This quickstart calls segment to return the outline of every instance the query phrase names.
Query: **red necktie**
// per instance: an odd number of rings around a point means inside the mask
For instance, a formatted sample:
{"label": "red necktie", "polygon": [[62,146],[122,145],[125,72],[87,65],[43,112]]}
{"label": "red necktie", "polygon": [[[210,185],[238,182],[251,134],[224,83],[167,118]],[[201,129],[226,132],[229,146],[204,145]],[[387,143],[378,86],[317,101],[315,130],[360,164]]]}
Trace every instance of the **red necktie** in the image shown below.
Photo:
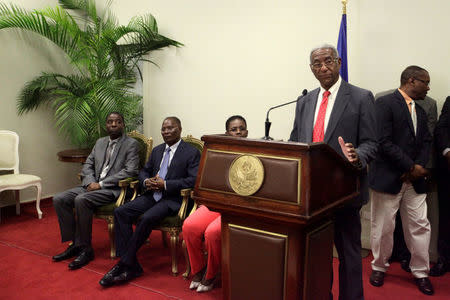
{"label": "red necktie", "polygon": [[322,142],[324,139],[324,124],[326,112],[326,110],[328,102],[328,97],[331,93],[328,91],[323,92],[323,96],[322,100],[314,127],[313,132],[313,142]]}

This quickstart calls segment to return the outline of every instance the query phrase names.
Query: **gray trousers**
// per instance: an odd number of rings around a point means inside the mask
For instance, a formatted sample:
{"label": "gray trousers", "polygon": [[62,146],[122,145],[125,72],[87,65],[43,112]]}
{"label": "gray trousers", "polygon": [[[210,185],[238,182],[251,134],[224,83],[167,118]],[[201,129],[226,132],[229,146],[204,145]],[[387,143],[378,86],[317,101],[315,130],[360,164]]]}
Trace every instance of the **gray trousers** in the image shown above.
{"label": "gray trousers", "polygon": [[80,186],[68,190],[58,194],[53,197],[53,204],[58,217],[60,227],[62,242],[73,241],[75,246],[88,247],[91,245],[92,229],[92,224],[93,214],[96,207],[108,204],[115,201],[116,199],[115,191],[110,189],[102,189],[88,192],[85,188]]}

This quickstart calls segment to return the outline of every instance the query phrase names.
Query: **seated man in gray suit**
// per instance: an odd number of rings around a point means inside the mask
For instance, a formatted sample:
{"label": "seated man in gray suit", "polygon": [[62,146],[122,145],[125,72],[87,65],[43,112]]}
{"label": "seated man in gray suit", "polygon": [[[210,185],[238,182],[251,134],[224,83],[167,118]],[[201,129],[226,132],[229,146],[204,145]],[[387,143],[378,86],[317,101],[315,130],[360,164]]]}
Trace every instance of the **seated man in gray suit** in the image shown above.
{"label": "seated man in gray suit", "polygon": [[118,182],[123,179],[137,175],[139,170],[139,156],[138,152],[139,146],[137,141],[123,134],[124,124],[124,117],[119,112],[112,112],[107,116],[106,127],[109,137],[104,137],[97,140],[95,145],[82,168],[82,185],[53,196],[53,203],[57,214],[61,232],[62,242],[73,241],[64,252],[53,256],[53,261],[59,261],[75,257],[77,258],[68,265],[69,269],[73,270],[78,269],[89,263],[95,257],[91,246],[92,224],[93,213],[96,207],[108,204],[116,200],[120,192]]}

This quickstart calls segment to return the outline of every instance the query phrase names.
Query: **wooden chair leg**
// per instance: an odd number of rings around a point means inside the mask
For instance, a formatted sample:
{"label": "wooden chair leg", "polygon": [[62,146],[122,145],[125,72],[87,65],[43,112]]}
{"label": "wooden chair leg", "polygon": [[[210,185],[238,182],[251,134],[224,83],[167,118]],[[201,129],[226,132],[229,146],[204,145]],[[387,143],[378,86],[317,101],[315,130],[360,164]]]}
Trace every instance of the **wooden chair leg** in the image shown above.
{"label": "wooden chair leg", "polygon": [[110,242],[110,255],[111,259],[114,259],[116,256],[115,242],[114,229],[114,220],[112,219],[110,220],[108,220],[108,230]]}
{"label": "wooden chair leg", "polygon": [[182,275],[184,279],[187,279],[191,271],[190,261],[189,259],[189,255],[187,250],[187,246],[186,245],[185,240],[182,241],[182,246],[186,263],[186,270]]}
{"label": "wooden chair leg", "polygon": [[179,239],[178,234],[179,233],[171,233],[170,236],[171,251],[172,261],[172,274],[173,276],[177,276],[178,272],[177,259],[177,248]]}

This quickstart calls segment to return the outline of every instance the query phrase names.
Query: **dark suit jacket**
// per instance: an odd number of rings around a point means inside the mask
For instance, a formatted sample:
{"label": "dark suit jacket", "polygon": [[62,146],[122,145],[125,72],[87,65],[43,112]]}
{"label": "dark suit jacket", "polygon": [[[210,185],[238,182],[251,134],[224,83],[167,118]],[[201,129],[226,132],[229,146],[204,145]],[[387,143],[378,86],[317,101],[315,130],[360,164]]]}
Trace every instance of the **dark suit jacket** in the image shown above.
{"label": "dark suit jacket", "polygon": [[[449,185],[448,185],[450,177],[450,169],[448,163],[446,159],[443,155],[443,151],[447,148],[450,148],[450,96],[447,97],[441,112],[435,131],[435,139],[436,151],[437,163],[438,175],[439,189],[440,199],[449,199],[450,191]],[[449,210],[444,208],[444,201],[440,201],[439,204],[442,209],[443,214],[446,214]],[[448,217],[447,215],[444,217]]]}
{"label": "dark suit jacket", "polygon": [[[352,143],[355,147],[361,161],[362,165],[360,180],[361,184],[361,194],[356,204],[360,205],[367,202],[369,198],[368,191],[366,168],[367,164],[374,158],[377,150],[376,131],[376,120],[374,110],[374,98],[371,92],[352,85],[343,80],[337,94],[324,137],[324,142],[333,148],[339,154],[344,157],[337,138],[341,135],[346,143]],[[308,143],[312,142],[313,125],[316,105],[320,89],[318,88],[297,100],[296,112],[293,129],[290,136],[290,141],[294,141]]]}
{"label": "dark suit jacket", "polygon": [[[113,191],[116,197],[119,195],[120,191],[118,184],[119,181],[126,178],[136,176],[139,171],[139,145],[136,140],[124,134],[119,139],[110,160],[110,167],[105,177],[102,181],[103,188],[114,190]],[[99,179],[106,156],[106,151],[109,141],[108,135],[97,140],[95,145],[85,162],[81,171],[82,181],[82,186],[86,188],[91,182],[99,182]]]}
{"label": "dark suit jacket", "polygon": [[438,123],[437,123],[435,131],[435,140],[436,148],[438,152],[438,157],[441,157],[443,152],[446,148],[450,148],[450,96],[447,97],[441,112]]}
{"label": "dark suit jacket", "polygon": [[[375,105],[378,121],[378,135],[380,147],[379,152],[376,158],[370,166],[369,173],[369,183],[371,188],[377,191],[386,193],[395,194],[399,193],[402,185],[401,176],[412,168],[415,163],[425,167],[429,159],[429,155],[431,150],[431,136],[428,129],[426,112],[419,105],[415,105],[417,118],[417,132],[415,135],[411,116],[405,100],[397,89],[394,93],[381,97],[376,101]],[[426,181],[422,178],[412,183],[417,193],[426,193]]]}
{"label": "dark suit jacket", "polygon": [[[181,189],[194,187],[199,165],[200,157],[200,153],[198,149],[181,140],[168,169],[165,179],[166,183],[166,190],[163,191],[162,199],[159,201],[168,201],[169,206],[174,210],[178,210],[180,206],[182,198],[180,194]],[[159,170],[166,144],[164,142],[153,149],[149,159],[145,166],[139,173],[139,180],[141,185],[144,189],[143,181],[148,178],[156,176]],[[152,190],[145,193],[153,194]]]}
{"label": "dark suit jacket", "polygon": [[[433,137],[438,118],[437,103],[434,99],[426,95],[424,99],[419,99],[415,100],[415,103],[422,108],[423,108],[426,113],[428,122],[428,128],[433,140]],[[435,168],[435,153],[431,150],[430,158],[426,167],[429,169]],[[393,89],[385,91],[375,94],[375,100],[383,96],[394,93],[397,89]]]}

